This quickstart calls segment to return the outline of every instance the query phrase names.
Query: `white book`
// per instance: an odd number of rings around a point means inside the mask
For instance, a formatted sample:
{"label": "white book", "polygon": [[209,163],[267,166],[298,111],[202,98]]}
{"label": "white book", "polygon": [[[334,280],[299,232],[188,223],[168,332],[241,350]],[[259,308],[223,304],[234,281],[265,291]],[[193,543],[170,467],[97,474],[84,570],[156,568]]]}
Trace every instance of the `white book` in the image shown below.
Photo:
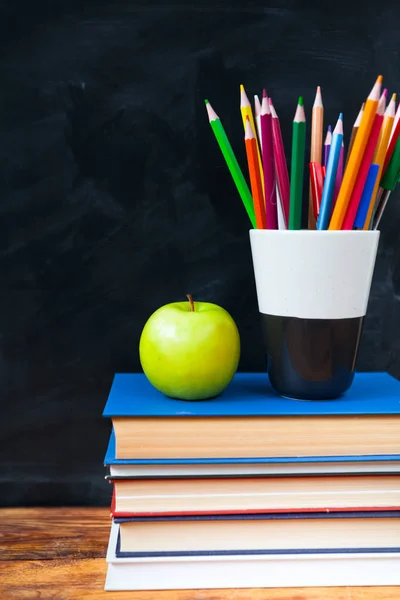
{"label": "white book", "polygon": [[116,558],[116,549],[119,526],[113,522],[111,531],[107,555],[108,568],[105,589],[110,591],[196,589],[296,587],[363,586],[393,586],[400,585],[400,553],[358,553],[318,554],[312,553],[285,555],[286,554],[203,556],[136,558]]}
{"label": "white book", "polygon": [[289,475],[315,475],[322,474],[331,475],[336,474],[387,473],[400,474],[400,461],[370,461],[364,460],[351,462],[321,462],[275,463],[265,463],[253,464],[249,463],[227,464],[183,464],[143,465],[126,464],[120,465],[109,465],[111,478],[158,477],[162,478],[171,477],[243,476],[260,475],[270,476]]}

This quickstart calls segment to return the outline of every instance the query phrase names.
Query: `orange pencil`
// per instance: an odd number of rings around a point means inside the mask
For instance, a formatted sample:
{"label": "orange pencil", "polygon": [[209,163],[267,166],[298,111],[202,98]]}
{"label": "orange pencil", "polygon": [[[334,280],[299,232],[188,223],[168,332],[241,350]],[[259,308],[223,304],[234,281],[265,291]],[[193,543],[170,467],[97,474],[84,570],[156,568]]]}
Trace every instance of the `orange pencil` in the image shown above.
{"label": "orange pencil", "polygon": [[249,118],[247,116],[245,131],[245,143],[248,166],[255,213],[257,229],[266,229],[266,218],[261,176],[260,172],[255,134],[252,128]]}
{"label": "orange pencil", "polygon": [[347,164],[353,145],[358,129],[360,124],[364,109],[365,103],[363,103],[356,119],[353,126],[350,138],[347,156],[345,166],[347,166]]}
{"label": "orange pencil", "polygon": [[[310,163],[317,163],[321,165],[322,159],[323,127],[324,111],[320,86],[318,86],[312,111],[311,149],[310,152]],[[309,203],[308,224],[308,229],[316,229],[316,217],[314,214],[313,191],[313,184],[310,177]]]}
{"label": "orange pencil", "polygon": [[251,127],[256,137],[255,138],[259,168],[261,175],[262,189],[264,198],[264,185],[263,168],[261,155],[260,148],[257,137],[257,132],[256,125],[254,119],[251,105],[249,101],[243,85],[241,83],[240,88],[240,107],[242,118],[243,123],[244,131],[246,130],[246,121],[248,117]]}
{"label": "orange pencil", "polygon": [[338,195],[329,226],[329,230],[340,230],[345,216],[360,166],[372,127],[379,101],[383,76],[379,76],[376,81],[366,101],[360,125],[355,138]]}
{"label": "orange pencil", "polygon": [[396,94],[393,94],[384,116],[383,122],[373,158],[372,163],[379,165],[379,168],[372,194],[363,230],[368,230],[373,214],[377,194],[387,150],[395,116]]}

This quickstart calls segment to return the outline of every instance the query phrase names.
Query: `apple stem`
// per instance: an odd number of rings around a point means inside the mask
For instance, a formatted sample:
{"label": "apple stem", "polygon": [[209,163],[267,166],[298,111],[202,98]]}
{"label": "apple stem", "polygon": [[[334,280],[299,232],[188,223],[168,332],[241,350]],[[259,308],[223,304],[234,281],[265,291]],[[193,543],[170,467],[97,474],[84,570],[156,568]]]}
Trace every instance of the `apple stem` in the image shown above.
{"label": "apple stem", "polygon": [[190,304],[190,312],[194,312],[195,311],[195,307],[193,299],[191,294],[187,294],[187,298]]}

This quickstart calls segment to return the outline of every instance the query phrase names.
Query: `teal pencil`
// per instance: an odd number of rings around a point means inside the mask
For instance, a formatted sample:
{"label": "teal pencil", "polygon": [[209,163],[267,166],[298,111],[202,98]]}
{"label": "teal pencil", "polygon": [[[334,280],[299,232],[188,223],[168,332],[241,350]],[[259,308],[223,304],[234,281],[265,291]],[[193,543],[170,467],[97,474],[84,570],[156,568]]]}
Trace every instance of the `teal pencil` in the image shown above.
{"label": "teal pencil", "polygon": [[296,112],[293,123],[292,152],[291,168],[290,191],[289,230],[296,230],[301,229],[302,203],[303,189],[304,160],[305,156],[305,133],[306,129],[305,114],[302,97],[300,97],[298,103]]}

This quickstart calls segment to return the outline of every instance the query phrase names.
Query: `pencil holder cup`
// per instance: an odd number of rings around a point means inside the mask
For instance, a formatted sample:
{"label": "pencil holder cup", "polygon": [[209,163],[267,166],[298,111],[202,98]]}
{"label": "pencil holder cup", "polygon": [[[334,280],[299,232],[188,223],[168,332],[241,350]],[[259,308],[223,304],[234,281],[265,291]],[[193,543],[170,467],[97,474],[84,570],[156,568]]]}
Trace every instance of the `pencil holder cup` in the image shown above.
{"label": "pencil holder cup", "polygon": [[271,385],[279,395],[302,400],[320,400],[336,398],[346,391],[352,384],[363,322],[367,307],[379,240],[379,231],[312,231],[250,230],[250,239],[256,287],[267,360],[267,367]]}

